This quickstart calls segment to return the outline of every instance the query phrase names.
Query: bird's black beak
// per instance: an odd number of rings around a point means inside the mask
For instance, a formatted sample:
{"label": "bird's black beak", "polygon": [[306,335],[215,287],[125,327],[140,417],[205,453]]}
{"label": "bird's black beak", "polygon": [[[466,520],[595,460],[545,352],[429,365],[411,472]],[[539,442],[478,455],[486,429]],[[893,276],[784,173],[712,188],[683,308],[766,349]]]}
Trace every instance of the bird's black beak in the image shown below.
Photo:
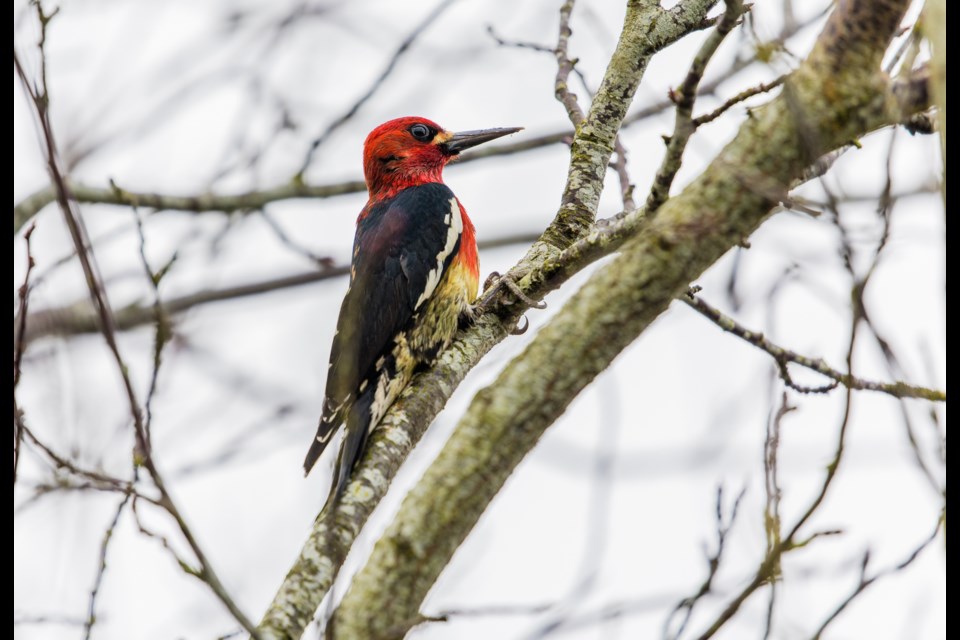
{"label": "bird's black beak", "polygon": [[441,146],[445,152],[451,155],[455,155],[464,150],[478,145],[522,130],[524,128],[494,128],[491,129],[468,131],[454,133],[450,139],[442,143]]}

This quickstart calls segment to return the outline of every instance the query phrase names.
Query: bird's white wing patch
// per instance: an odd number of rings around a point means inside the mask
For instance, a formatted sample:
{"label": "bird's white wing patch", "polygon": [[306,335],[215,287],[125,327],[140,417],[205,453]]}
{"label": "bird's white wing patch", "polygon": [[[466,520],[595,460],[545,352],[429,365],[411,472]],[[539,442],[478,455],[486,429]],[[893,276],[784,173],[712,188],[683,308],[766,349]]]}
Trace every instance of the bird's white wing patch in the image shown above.
{"label": "bird's white wing patch", "polygon": [[456,197],[450,199],[450,212],[444,219],[448,229],[445,245],[442,251],[438,254],[436,267],[429,272],[424,291],[415,303],[415,309],[419,309],[422,304],[430,298],[438,285],[443,274],[444,263],[453,251],[462,232],[463,226],[462,214]]}

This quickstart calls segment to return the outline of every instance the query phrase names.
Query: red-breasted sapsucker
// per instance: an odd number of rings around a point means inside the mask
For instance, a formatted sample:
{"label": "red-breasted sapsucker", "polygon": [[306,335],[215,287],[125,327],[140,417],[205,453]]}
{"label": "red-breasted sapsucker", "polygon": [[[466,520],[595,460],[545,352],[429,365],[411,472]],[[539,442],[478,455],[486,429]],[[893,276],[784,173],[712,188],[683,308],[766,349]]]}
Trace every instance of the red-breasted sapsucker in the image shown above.
{"label": "red-breasted sapsucker", "polygon": [[463,206],[442,180],[443,167],[463,150],[520,130],[515,127],[453,133],[422,117],[405,117],[389,121],[373,130],[365,141],[363,159],[369,199],[358,218],[353,250],[350,284],[342,304],[332,348],[322,412],[317,433],[303,464],[308,474],[338,427],[346,422],[346,428],[327,505],[337,503],[371,432],[409,381],[418,366],[429,364],[449,345],[478,290],[479,267],[474,227]]}

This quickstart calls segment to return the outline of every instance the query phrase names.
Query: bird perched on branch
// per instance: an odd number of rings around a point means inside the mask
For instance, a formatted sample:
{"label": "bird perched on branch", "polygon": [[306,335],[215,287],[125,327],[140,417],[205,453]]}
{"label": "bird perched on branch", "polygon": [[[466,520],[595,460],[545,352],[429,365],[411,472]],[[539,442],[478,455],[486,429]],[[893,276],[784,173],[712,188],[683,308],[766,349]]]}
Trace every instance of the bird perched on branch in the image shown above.
{"label": "bird perched on branch", "polygon": [[369,200],[358,217],[352,257],[350,285],[342,304],[332,347],[323,406],[317,433],[303,464],[308,474],[340,425],[347,424],[327,505],[335,504],[343,493],[352,470],[363,451],[368,437],[420,365],[429,365],[450,342],[477,295],[479,272],[474,226],[454,193],[442,182],[443,167],[465,149],[521,130],[515,127],[453,133],[424,118],[404,116],[376,127],[365,140],[363,158]]}

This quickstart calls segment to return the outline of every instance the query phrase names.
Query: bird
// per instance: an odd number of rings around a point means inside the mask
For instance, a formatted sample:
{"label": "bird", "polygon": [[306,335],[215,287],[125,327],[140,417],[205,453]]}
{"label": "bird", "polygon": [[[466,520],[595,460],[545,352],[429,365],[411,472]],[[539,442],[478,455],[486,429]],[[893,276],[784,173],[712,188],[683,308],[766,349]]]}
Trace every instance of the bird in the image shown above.
{"label": "bird", "polygon": [[480,274],[474,226],[462,204],[442,179],[443,168],[463,150],[523,130],[516,127],[453,132],[424,117],[401,117],[375,127],[366,138],[363,151],[364,175],[369,197],[357,220],[352,255],[349,286],[343,299],[330,353],[324,398],[317,432],[304,460],[304,472],[308,474],[342,423],[345,428],[325,509],[337,503],[344,493],[350,474],[363,452],[369,436],[420,366],[430,365],[451,342],[461,323],[472,318],[472,303],[477,295]]}

